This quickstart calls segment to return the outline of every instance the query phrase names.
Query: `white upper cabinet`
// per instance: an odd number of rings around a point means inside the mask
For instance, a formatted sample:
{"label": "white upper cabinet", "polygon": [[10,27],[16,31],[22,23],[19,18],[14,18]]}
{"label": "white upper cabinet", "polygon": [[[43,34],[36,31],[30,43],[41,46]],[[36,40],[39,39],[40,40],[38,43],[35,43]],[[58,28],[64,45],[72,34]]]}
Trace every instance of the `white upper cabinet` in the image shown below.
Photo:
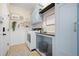
{"label": "white upper cabinet", "polygon": [[39,5],[36,5],[32,13],[32,24],[33,24],[37,23],[42,22],[42,17],[40,13],[39,15],[40,8],[41,10],[41,5],[37,4]]}

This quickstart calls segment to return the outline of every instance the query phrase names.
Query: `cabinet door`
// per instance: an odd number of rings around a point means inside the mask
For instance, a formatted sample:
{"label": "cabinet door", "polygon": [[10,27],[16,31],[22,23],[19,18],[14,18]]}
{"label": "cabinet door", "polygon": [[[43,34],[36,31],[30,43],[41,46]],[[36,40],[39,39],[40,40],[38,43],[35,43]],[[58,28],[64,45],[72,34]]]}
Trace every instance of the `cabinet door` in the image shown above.
{"label": "cabinet door", "polygon": [[55,13],[56,11],[56,35],[55,46],[55,50],[54,48],[55,52],[54,55],[63,55],[61,56],[65,55],[69,56],[70,55],[77,55],[77,32],[74,30],[77,29],[73,26],[75,26],[75,23],[77,19],[77,8],[76,4],[61,4],[63,5],[59,4],[56,4],[55,9],[56,7],[55,11],[56,9]]}

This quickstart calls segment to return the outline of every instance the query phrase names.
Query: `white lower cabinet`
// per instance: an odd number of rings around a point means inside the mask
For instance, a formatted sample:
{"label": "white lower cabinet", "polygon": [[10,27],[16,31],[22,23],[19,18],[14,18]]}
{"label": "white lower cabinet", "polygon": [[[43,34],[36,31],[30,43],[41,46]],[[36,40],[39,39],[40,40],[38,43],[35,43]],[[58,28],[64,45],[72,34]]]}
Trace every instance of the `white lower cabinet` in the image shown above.
{"label": "white lower cabinet", "polygon": [[36,33],[33,31],[28,31],[27,34],[27,42],[26,42],[28,47],[29,47],[30,50],[36,49]]}

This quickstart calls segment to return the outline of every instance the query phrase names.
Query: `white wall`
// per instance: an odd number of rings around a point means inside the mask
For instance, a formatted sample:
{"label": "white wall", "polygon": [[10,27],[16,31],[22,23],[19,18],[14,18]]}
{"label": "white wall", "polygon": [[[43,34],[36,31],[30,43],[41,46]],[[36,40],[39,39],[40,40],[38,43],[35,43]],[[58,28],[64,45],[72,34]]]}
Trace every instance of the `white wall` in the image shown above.
{"label": "white wall", "polygon": [[[18,15],[23,16],[23,19],[21,20],[16,20],[17,24],[16,25],[16,30],[14,31],[12,31],[11,22],[13,21],[10,21],[10,33],[11,45],[23,43],[26,41],[26,37],[25,32],[26,32],[24,27],[20,26],[22,27],[18,28],[18,24],[21,22],[27,20],[25,21],[30,22],[30,14],[32,13],[23,7],[18,6],[16,5],[17,6],[11,5],[9,7],[10,14]],[[29,24],[30,26],[30,23]]]}
{"label": "white wall", "polygon": [[2,15],[4,18],[3,23],[3,27],[5,27],[5,32],[3,33],[7,35],[3,36],[4,44],[3,43],[4,50],[3,53],[4,51],[4,56],[9,48],[9,45],[6,45],[10,42],[9,39],[10,41],[9,36],[9,30],[8,32],[9,28],[9,19],[8,15],[9,13],[8,8],[8,4],[3,4],[2,9],[3,7],[2,11],[3,13],[2,14],[4,15]]}
{"label": "white wall", "polygon": [[[0,55],[2,55],[2,42],[3,44],[2,35],[2,24],[0,24]],[[1,20],[2,16],[1,18],[2,14],[1,12],[2,10],[2,5],[0,3],[0,22],[2,19]]]}
{"label": "white wall", "polygon": [[[1,4],[0,6],[1,6],[0,11],[1,14],[0,15],[4,19],[1,19],[4,22],[1,24],[0,25],[2,25],[2,27],[0,28],[2,30],[0,31],[1,33],[0,33],[1,35],[0,36],[3,38],[0,41],[1,41],[1,44],[0,44],[2,47],[1,47],[2,51],[0,52],[2,55],[5,55],[9,47],[7,44],[9,43],[9,31],[8,30],[9,29],[9,18],[8,18],[8,14],[10,13],[8,12],[8,4]],[[3,27],[5,27],[5,32],[3,32]],[[7,35],[3,35],[3,33]],[[2,28],[2,29],[1,28]],[[1,31],[2,31],[2,32]]]}
{"label": "white wall", "polygon": [[9,9],[10,14],[16,14],[24,17],[24,20],[30,21],[30,17],[31,11],[27,10],[26,8],[15,5],[11,5],[10,4]]}

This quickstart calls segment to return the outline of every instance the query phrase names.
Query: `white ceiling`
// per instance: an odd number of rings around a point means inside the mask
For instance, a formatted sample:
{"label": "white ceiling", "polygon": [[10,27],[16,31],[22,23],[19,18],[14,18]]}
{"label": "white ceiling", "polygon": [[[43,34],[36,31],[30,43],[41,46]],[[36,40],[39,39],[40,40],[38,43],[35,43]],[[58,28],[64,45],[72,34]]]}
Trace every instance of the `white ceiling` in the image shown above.
{"label": "white ceiling", "polygon": [[33,10],[33,9],[37,3],[13,3],[9,4],[12,5],[22,7],[26,8],[28,10]]}

